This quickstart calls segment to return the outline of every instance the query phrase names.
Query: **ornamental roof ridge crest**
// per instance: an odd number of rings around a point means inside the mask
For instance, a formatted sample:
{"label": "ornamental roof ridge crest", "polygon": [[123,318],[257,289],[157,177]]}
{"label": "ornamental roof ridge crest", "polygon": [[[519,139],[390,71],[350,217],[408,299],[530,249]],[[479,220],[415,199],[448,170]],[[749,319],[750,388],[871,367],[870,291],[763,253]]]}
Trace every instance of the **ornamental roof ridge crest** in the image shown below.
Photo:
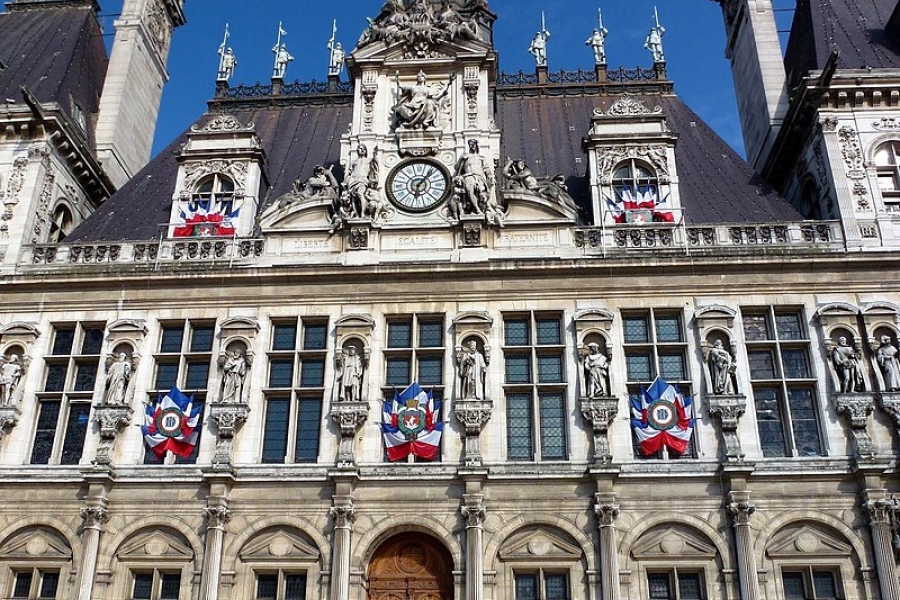
{"label": "ornamental roof ridge crest", "polygon": [[651,110],[645,105],[643,101],[637,99],[629,93],[623,93],[619,100],[613,103],[609,110],[604,113],[601,109],[595,109],[594,116],[632,116],[656,114],[662,114],[662,108],[657,105]]}
{"label": "ornamental roof ridge crest", "polygon": [[221,113],[216,115],[204,125],[194,124],[191,128],[191,132],[198,133],[244,132],[251,132],[255,131],[255,124],[252,122],[245,125],[241,122],[233,115],[229,113]]}

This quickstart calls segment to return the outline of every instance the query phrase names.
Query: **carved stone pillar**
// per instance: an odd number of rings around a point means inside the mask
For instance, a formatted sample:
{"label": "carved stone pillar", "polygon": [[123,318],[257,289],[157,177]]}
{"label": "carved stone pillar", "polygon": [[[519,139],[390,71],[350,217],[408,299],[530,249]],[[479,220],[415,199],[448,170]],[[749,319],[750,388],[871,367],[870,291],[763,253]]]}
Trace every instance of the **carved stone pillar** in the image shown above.
{"label": "carved stone pillar", "polygon": [[0,443],[2,443],[3,437],[9,433],[18,423],[21,415],[20,409],[16,406],[0,406]]}
{"label": "carved stone pillar", "polygon": [[454,405],[455,414],[459,422],[465,427],[465,439],[464,460],[466,466],[481,466],[483,459],[480,447],[480,435],[485,425],[491,417],[493,402],[489,400],[458,400]]}
{"label": "carved stone pillar", "polygon": [[93,587],[98,556],[99,542],[103,526],[109,519],[108,511],[102,506],[82,508],[80,515],[84,522],[82,559],[80,567],[80,580],[78,592],[78,600],[90,600],[92,595]]}
{"label": "carved stone pillar", "polygon": [[355,516],[355,510],[349,502],[349,504],[331,507],[330,513],[334,523],[331,586],[331,600],[349,600],[350,578],[351,540],[352,526]]}
{"label": "carved stone pillar", "polygon": [[249,406],[242,404],[215,404],[210,406],[210,417],[216,423],[217,431],[216,449],[213,460],[213,465],[231,465],[233,458],[233,442],[237,431],[246,420],[250,411]]}
{"label": "carved stone pillar", "polygon": [[131,422],[133,410],[126,406],[102,404],[95,407],[95,419],[100,427],[99,435],[100,439],[93,465],[110,465],[114,454],[117,437]]}
{"label": "carved stone pillar", "polygon": [[462,515],[466,522],[466,600],[482,600],[484,596],[483,591],[484,568],[483,555],[483,539],[484,533],[483,526],[486,515],[482,494],[464,494],[463,498],[465,503],[461,508]]}
{"label": "carved stone pillar", "polygon": [[204,516],[207,521],[207,525],[203,579],[201,590],[201,600],[217,600],[218,596],[219,582],[221,578],[221,567],[225,527],[230,519],[230,512],[226,506],[221,505],[204,508]]}
{"label": "carved stone pillar", "polygon": [[750,493],[745,491],[729,493],[730,501],[726,508],[733,522],[735,534],[736,551],[741,594],[741,600],[760,600],[759,584],[750,523],[750,519],[755,511],[755,506],[749,499]]}
{"label": "carved stone pillar", "polygon": [[892,542],[891,529],[892,513],[898,508],[895,499],[887,498],[884,490],[866,490],[863,506],[869,518],[873,541],[873,548],[881,593],[881,599],[886,600],[900,600],[900,584],[897,577],[897,565],[892,550]]}
{"label": "carved stone pillar", "polygon": [[608,430],[618,412],[618,399],[611,397],[590,399],[584,398],[580,400],[582,416],[592,426],[594,441],[594,464],[607,466],[612,463],[613,457],[608,438]]}
{"label": "carved stone pillar", "polygon": [[726,462],[743,462],[745,454],[742,449],[740,438],[737,432],[740,419],[746,411],[746,397],[742,395],[720,395],[708,397],[709,413],[719,419]]}
{"label": "carved stone pillar", "polygon": [[875,447],[868,430],[869,416],[874,410],[874,395],[867,393],[836,393],[833,397],[834,406],[839,414],[845,415],[850,425],[854,440],[856,458],[860,460],[872,460],[876,454]]}
{"label": "carved stone pillar", "polygon": [[594,512],[598,522],[600,545],[601,569],[601,600],[620,600],[621,596],[620,591],[617,540],[615,522],[619,514],[619,506],[612,495],[597,493]]}
{"label": "carved stone pillar", "polygon": [[355,465],[354,439],[357,433],[367,419],[369,407],[367,402],[339,402],[332,402],[331,409],[331,417],[340,429],[341,434],[337,462],[337,467],[351,467]]}

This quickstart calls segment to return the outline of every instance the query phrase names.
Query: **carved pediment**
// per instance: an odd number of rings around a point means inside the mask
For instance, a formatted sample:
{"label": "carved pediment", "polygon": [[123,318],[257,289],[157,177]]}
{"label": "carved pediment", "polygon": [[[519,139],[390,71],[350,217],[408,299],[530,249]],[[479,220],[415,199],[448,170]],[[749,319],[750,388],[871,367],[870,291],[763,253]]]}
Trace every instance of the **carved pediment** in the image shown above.
{"label": "carved pediment", "polygon": [[867,303],[863,309],[863,314],[868,315],[895,315],[900,314],[900,306],[891,302],[881,301],[875,301],[877,302]]}
{"label": "carved pediment", "polygon": [[138,333],[145,336],[148,330],[146,323],[143,319],[121,319],[111,323],[108,327],[108,332],[113,333]]}
{"label": "carved pediment", "polygon": [[767,555],[771,558],[796,558],[813,556],[820,557],[849,557],[853,552],[852,546],[844,540],[835,532],[830,532],[821,527],[805,524],[787,528],[775,536],[767,549]]}
{"label": "carved pediment", "polygon": [[822,305],[818,308],[815,314],[816,319],[825,316],[837,317],[844,316],[855,317],[860,311],[858,307],[849,303],[843,302],[833,302]]}
{"label": "carved pediment", "polygon": [[540,527],[513,535],[503,546],[500,550],[501,559],[508,561],[524,561],[531,560],[547,562],[552,561],[578,561],[582,555],[582,550],[573,540],[561,533],[548,528],[540,528]]}
{"label": "carved pediment", "polygon": [[155,530],[137,534],[121,545],[116,554],[117,558],[121,561],[148,560],[161,561],[188,561],[193,560],[193,550],[188,542],[179,533],[169,530]]}
{"label": "carved pediment", "polygon": [[714,545],[704,536],[698,532],[685,527],[675,526],[661,529],[655,529],[643,535],[635,545],[631,555],[637,560],[683,559],[703,559],[708,560],[716,557],[717,551]]}
{"label": "carved pediment", "polygon": [[284,529],[276,529],[257,535],[244,546],[239,555],[244,562],[289,561],[293,563],[298,562],[305,562],[310,563],[319,561],[320,554],[317,548],[299,531]]}
{"label": "carved pediment", "polygon": [[333,198],[319,197],[306,197],[294,192],[290,192],[275,200],[265,211],[260,220],[260,226],[263,232],[274,229],[304,231],[324,231],[328,229],[333,202]]}
{"label": "carved pediment", "polygon": [[458,314],[453,320],[454,325],[490,325],[493,323],[493,319],[486,311],[468,311]]}
{"label": "carved pediment", "polygon": [[7,559],[32,559],[69,561],[72,557],[72,550],[61,534],[49,529],[41,528],[36,528],[18,534],[6,542],[0,549],[0,557]]}
{"label": "carved pediment", "polygon": [[29,337],[35,340],[40,334],[36,323],[17,321],[16,322],[12,322],[0,328],[0,337],[7,336],[14,336]]}
{"label": "carved pediment", "polygon": [[336,328],[370,328],[374,329],[375,325],[375,320],[370,315],[360,314],[344,315],[335,321]]}
{"label": "carved pediment", "polygon": [[250,330],[257,333],[260,329],[260,325],[257,319],[250,317],[233,317],[225,320],[221,325],[221,330],[224,332],[239,331],[245,331]]}
{"label": "carved pediment", "polygon": [[574,316],[574,321],[577,323],[599,323],[597,322],[611,323],[615,318],[613,313],[605,309],[599,308],[590,308],[577,311]]}
{"label": "carved pediment", "polygon": [[730,307],[717,304],[706,306],[697,309],[694,314],[695,319],[733,319],[737,316],[737,311]]}

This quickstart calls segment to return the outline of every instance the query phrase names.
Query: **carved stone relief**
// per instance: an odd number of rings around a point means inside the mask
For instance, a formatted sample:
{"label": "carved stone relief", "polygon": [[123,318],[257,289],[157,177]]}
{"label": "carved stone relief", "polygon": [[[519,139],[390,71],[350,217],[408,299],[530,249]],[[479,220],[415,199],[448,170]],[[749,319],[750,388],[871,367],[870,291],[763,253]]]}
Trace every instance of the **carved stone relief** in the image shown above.
{"label": "carved stone relief", "polygon": [[640,146],[615,146],[600,149],[597,154],[597,171],[602,183],[609,185],[615,167],[623,161],[629,159],[636,159],[645,161],[654,167],[660,175],[669,175],[668,155],[666,146],[658,145],[659,146],[642,145]]}
{"label": "carved stone relief", "polygon": [[224,133],[245,132],[247,133],[255,131],[255,124],[251,122],[245,125],[232,115],[228,113],[221,113],[216,115],[204,125],[195,124],[191,127],[191,131],[195,133]]}
{"label": "carved stone relief", "polygon": [[848,168],[847,176],[852,179],[862,179],[865,175],[864,169],[865,165],[864,157],[859,137],[855,129],[849,126],[840,127],[838,134],[842,156]]}
{"label": "carved stone relief", "polygon": [[428,0],[416,0],[408,5],[402,0],[389,0],[384,6],[380,15],[362,35],[358,43],[359,49],[375,42],[384,42],[388,47],[400,43],[404,49],[404,58],[411,59],[433,58],[446,56],[438,49],[441,44],[456,40],[476,39],[480,33],[477,21],[468,11],[460,12],[448,2],[437,11]]}
{"label": "carved stone relief", "polygon": [[227,175],[234,181],[236,192],[244,193],[249,166],[247,162],[236,162],[220,159],[213,159],[186,165],[184,169],[185,177],[182,189],[182,196],[189,195],[199,181],[208,175],[219,173]]}
{"label": "carved stone relief", "polygon": [[154,0],[147,5],[144,22],[146,26],[153,44],[163,61],[167,55],[171,38],[172,26],[166,9],[162,0]]}

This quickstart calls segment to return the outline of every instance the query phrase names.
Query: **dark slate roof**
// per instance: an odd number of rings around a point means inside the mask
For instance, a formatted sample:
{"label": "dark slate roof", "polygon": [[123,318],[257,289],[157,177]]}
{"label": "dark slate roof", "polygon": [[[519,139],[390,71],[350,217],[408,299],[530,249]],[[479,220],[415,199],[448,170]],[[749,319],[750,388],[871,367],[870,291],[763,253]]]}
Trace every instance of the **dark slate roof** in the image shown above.
{"label": "dark slate roof", "polygon": [[838,68],[849,69],[882,68],[900,68],[900,40],[886,31],[891,16],[898,4],[898,0],[798,0],[785,60],[789,83],[794,85],[811,70],[822,69],[833,51],[840,52]]}
{"label": "dark slate roof", "polygon": [[89,3],[71,3],[36,5],[10,5],[7,12],[0,13],[0,60],[8,67],[0,71],[0,102],[8,98],[23,103],[21,86],[26,86],[41,103],[57,102],[64,111],[71,116],[72,111],[70,95],[89,117],[97,112],[108,61],[100,27],[93,6]]}
{"label": "dark slate roof", "polygon": [[[757,176],[737,154],[674,94],[656,94],[642,98],[648,106],[661,106],[671,129],[679,136],[676,156],[685,216],[688,223],[735,223],[799,221],[803,218]],[[618,96],[600,95],[580,89],[573,95],[546,95],[530,90],[501,91],[497,99],[496,123],[503,133],[501,155],[525,159],[537,176],[565,175],[572,197],[590,214],[590,199],[586,156],[582,149],[582,137],[588,132],[594,108],[608,109]],[[316,165],[336,165],[340,158],[340,138],[353,118],[349,97],[334,98],[341,102],[293,104],[286,98],[277,103],[228,101],[220,104],[244,124],[253,122],[266,154],[265,172],[271,187],[262,194],[261,211],[291,189],[293,181],[310,177]],[[178,166],[175,154],[187,138],[185,132],[71,234],[66,241],[151,240],[159,235],[160,226],[169,220]],[[344,177],[338,165],[334,172],[340,181]],[[197,122],[203,124],[209,117],[204,116]]]}

